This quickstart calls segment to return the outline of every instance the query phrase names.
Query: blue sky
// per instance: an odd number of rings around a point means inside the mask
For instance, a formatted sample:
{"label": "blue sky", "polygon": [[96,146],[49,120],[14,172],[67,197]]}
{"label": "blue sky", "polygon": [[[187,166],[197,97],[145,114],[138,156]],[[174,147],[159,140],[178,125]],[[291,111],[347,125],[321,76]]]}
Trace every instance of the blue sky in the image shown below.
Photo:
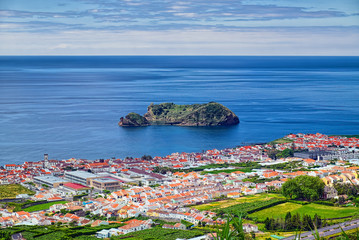
{"label": "blue sky", "polygon": [[7,55],[355,55],[359,55],[359,0],[222,0],[54,0],[0,0],[0,55]]}

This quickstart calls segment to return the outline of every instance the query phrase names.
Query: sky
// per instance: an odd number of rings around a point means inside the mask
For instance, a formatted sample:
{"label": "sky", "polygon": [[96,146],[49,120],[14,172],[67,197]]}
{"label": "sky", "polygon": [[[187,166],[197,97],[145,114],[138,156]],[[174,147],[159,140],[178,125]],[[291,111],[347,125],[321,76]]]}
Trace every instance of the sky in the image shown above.
{"label": "sky", "polygon": [[0,55],[282,55],[359,56],[359,0],[0,0]]}

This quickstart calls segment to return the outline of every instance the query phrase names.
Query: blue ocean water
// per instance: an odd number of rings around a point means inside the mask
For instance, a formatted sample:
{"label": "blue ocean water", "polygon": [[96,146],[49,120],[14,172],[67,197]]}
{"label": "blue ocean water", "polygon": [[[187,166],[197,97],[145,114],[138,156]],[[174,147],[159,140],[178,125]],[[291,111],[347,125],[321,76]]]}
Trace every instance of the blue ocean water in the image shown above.
{"label": "blue ocean water", "polygon": [[[207,149],[232,147],[249,143],[267,142],[290,133],[359,134],[359,57],[224,57],[134,56],[34,57],[1,56],[0,64],[0,165],[42,160],[44,153],[48,153],[51,159],[82,158],[93,159],[114,157],[121,158],[128,156],[139,157],[145,154],[162,156],[175,152],[200,152]],[[135,128],[122,128],[117,125],[120,118],[130,112],[145,113],[150,103],[173,102],[177,104],[206,103],[212,101],[216,101],[228,107],[237,114],[241,122],[238,126],[224,127],[196,127],[154,126]]]}

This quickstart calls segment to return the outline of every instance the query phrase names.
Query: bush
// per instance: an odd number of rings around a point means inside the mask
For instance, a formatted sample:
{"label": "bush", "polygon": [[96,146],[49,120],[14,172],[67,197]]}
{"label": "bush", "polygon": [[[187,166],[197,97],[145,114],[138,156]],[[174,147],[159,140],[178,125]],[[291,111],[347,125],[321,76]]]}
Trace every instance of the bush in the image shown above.
{"label": "bush", "polygon": [[333,202],[325,201],[316,201],[313,203],[320,204],[328,206],[334,206],[334,203]]}
{"label": "bush", "polygon": [[288,202],[295,203],[295,204],[306,205],[310,203],[306,201],[300,201],[292,200],[288,200]]}

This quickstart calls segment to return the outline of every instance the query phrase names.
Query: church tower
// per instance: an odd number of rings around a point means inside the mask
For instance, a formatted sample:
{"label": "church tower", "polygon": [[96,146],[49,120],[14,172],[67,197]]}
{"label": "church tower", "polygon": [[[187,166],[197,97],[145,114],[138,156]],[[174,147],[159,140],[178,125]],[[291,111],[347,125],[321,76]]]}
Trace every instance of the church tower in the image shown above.
{"label": "church tower", "polygon": [[49,166],[48,158],[48,154],[44,154],[44,162],[43,166],[44,168],[48,168]]}

